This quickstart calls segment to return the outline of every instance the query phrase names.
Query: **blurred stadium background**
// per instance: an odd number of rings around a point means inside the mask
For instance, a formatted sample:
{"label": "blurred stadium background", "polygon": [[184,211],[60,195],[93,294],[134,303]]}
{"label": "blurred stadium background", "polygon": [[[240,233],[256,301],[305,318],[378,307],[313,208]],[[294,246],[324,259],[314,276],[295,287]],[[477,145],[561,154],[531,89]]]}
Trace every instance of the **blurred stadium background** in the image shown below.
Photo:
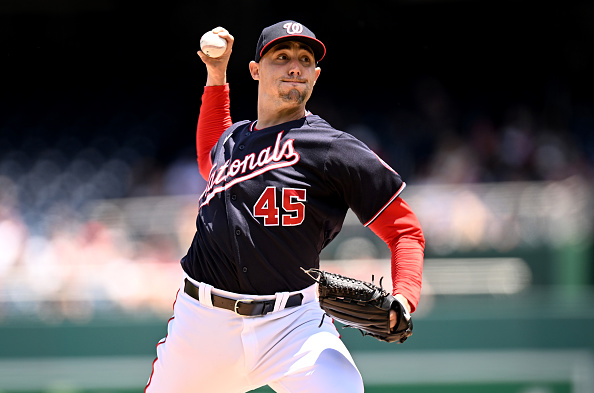
{"label": "blurred stadium background", "polygon": [[[143,2],[135,0],[30,0],[0,1],[0,63],[3,69],[0,96],[0,393],[141,392],[149,375],[157,341],[163,336],[181,275],[178,262],[190,244],[196,212],[195,199],[205,185],[196,168],[194,133],[205,72],[195,53],[201,33],[222,24],[237,38],[229,71],[233,119],[254,118],[256,85],[246,72],[261,27],[291,17],[313,28],[329,50],[309,109],[364,140],[409,183],[404,196],[418,214],[426,234],[427,246],[422,299],[415,318],[415,335],[404,345],[386,346],[349,329],[341,330],[359,365],[369,392],[594,393],[594,77],[594,5],[588,1],[541,3],[524,1],[450,0],[350,1],[286,5],[266,0],[214,4],[195,1]],[[324,267],[363,278],[389,276],[388,249],[349,214],[341,235],[322,253]]]}

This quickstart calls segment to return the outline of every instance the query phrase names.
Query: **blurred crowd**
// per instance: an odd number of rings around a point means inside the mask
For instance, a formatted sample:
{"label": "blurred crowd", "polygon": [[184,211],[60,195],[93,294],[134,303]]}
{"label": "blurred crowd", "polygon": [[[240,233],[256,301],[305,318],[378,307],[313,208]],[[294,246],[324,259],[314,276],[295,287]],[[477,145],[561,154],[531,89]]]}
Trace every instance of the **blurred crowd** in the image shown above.
{"label": "blurred crowd", "polygon": [[455,98],[439,80],[432,78],[423,78],[417,82],[411,94],[411,104],[393,107],[381,112],[371,111],[362,117],[360,124],[347,125],[345,129],[363,139],[399,171],[410,183],[453,184],[516,181],[562,180],[576,174],[592,180],[594,164],[594,113],[591,102],[576,102],[562,84],[551,82],[547,84],[545,97],[536,97],[537,93],[529,99],[512,99],[499,109],[480,103],[486,99],[485,93],[477,93],[475,98],[478,103]]}
{"label": "blurred crowd", "polygon": [[[97,299],[110,299],[109,293],[116,292],[118,301],[127,299],[136,306],[140,300],[129,296],[130,285],[116,280],[128,266],[143,263],[145,268],[133,268],[139,285],[158,276],[169,285],[177,285],[178,263],[191,239],[196,210],[190,202],[179,208],[178,227],[171,236],[126,233],[125,227],[98,218],[95,208],[98,201],[200,194],[205,184],[199,173],[192,145],[181,148],[167,160],[156,159],[165,135],[181,124],[166,113],[166,107],[162,111],[114,113],[100,121],[89,111],[76,114],[65,109],[69,104],[58,101],[4,114],[0,127],[0,306],[0,314],[16,307],[41,309],[42,299],[49,294],[59,298],[80,290],[86,283],[79,278],[99,273],[83,266],[104,266],[99,281],[113,284],[110,288],[97,286],[97,280],[87,283],[86,289]],[[346,122],[344,129],[364,141],[400,173],[409,185],[466,184],[528,181],[560,181],[577,176],[591,186],[594,181],[594,112],[584,103],[574,103],[561,87],[552,87],[542,106],[513,102],[496,116],[457,100],[434,78],[419,80],[412,95],[414,102],[378,113],[362,104],[356,109],[332,107],[331,100],[314,101],[315,112],[330,120],[339,116]],[[29,303],[23,301],[22,285],[36,290]],[[74,315],[88,315],[89,305],[75,308]],[[73,303],[66,301],[57,303],[67,315]],[[154,268],[163,263],[171,265],[171,271]],[[32,121],[27,115],[30,110],[37,111]],[[151,297],[146,303],[163,305]],[[187,129],[187,133],[193,138],[194,129]],[[357,114],[350,119],[345,113]],[[139,277],[139,270],[148,274]]]}

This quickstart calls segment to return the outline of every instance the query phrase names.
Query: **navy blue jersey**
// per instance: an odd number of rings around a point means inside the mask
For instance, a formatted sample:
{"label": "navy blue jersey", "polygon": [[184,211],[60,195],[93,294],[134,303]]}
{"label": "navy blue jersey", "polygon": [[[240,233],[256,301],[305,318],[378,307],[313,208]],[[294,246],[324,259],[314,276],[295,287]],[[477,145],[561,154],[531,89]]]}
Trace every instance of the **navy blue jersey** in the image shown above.
{"label": "navy blue jersey", "polygon": [[227,291],[248,294],[272,294],[276,292],[300,290],[312,284],[313,280],[301,270],[319,266],[319,253],[340,232],[347,210],[351,208],[363,225],[368,225],[401,192],[405,185],[400,176],[359,140],[349,134],[335,129],[318,116],[310,115],[301,119],[254,131],[254,122],[245,121],[234,124],[223,134],[211,152],[212,166],[206,189],[200,197],[196,233],[188,253],[181,262],[186,273],[193,278]]}

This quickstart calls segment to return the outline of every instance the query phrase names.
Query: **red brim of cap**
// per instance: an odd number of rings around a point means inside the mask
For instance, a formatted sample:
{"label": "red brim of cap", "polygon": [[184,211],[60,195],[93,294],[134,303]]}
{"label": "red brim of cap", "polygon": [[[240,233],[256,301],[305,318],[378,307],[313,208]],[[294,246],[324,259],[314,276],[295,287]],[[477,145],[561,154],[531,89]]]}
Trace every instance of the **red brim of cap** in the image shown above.
{"label": "red brim of cap", "polygon": [[316,58],[316,62],[321,61],[324,57],[326,53],[326,49],[324,44],[319,40],[310,36],[293,34],[295,35],[289,35],[277,38],[271,41],[265,46],[261,49],[260,54],[260,60],[266,52],[275,45],[281,42],[286,41],[290,41],[292,40],[302,42],[306,44],[311,47],[313,51]]}

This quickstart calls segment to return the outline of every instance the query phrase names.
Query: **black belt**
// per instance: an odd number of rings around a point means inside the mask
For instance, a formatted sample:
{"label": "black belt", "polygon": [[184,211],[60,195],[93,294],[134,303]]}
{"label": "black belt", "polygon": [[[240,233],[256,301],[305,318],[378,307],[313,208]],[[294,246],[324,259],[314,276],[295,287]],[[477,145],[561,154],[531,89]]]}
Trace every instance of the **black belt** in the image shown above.
{"label": "black belt", "polygon": [[[213,306],[225,309],[232,311],[241,316],[262,316],[274,310],[275,300],[256,301],[251,299],[241,299],[237,300],[224,297],[215,294],[211,294]],[[199,301],[199,289],[186,278],[185,283],[184,290],[186,294]],[[295,307],[301,305],[303,296],[300,292],[296,294],[292,295],[287,299],[285,308]]]}

